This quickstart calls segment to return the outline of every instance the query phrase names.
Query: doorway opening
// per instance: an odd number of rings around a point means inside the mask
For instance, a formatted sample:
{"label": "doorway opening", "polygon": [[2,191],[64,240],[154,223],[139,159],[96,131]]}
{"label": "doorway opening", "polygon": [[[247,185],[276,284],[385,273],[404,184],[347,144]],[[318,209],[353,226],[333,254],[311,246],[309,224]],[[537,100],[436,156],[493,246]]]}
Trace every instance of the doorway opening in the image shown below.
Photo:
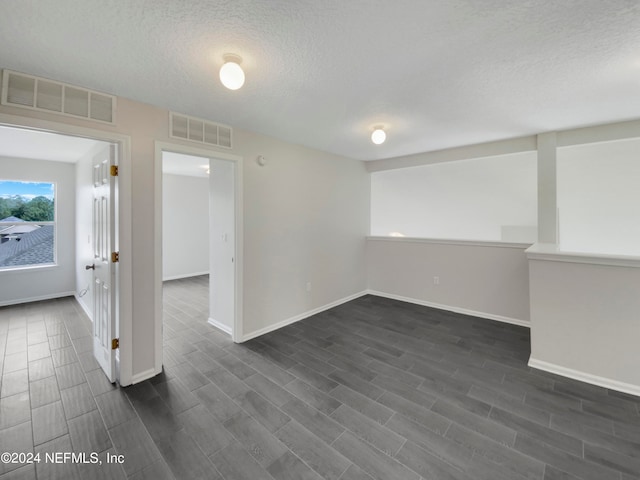
{"label": "doorway opening", "polygon": [[210,263],[210,217],[209,206],[210,186],[209,175],[210,167],[208,158],[163,151],[162,156],[162,281],[163,323],[169,330],[179,329],[181,324],[190,320],[209,320]]}
{"label": "doorway opening", "polygon": [[[3,240],[0,245],[0,274],[6,286],[0,295],[0,305],[12,305],[75,296],[77,311],[84,311],[88,321],[77,321],[70,332],[60,326],[60,335],[47,351],[73,344],[76,353],[92,355],[111,383],[119,379],[118,371],[119,363],[118,351],[112,347],[119,334],[119,284],[118,265],[113,262],[113,254],[119,252],[118,221],[118,195],[113,167],[117,166],[120,144],[83,136],[77,136],[13,125],[0,125],[0,168],[2,180],[0,224]],[[50,340],[43,335],[39,340]]]}
{"label": "doorway opening", "polygon": [[[156,205],[163,205],[156,212],[156,248],[163,253],[156,260],[156,319],[164,319],[165,339],[169,345],[181,321],[195,321],[196,328],[202,331],[228,336],[234,341],[240,341],[241,309],[241,255],[241,210],[239,206],[241,195],[241,157],[181,145],[156,142]],[[156,358],[158,372],[162,367],[163,325],[158,321],[157,351],[161,353]]]}

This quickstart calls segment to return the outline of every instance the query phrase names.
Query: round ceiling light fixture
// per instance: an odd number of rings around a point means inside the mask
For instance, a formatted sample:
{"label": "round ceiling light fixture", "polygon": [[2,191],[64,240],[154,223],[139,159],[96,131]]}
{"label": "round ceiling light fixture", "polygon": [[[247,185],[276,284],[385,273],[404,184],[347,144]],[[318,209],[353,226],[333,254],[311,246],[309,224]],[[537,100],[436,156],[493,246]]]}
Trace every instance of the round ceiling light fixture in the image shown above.
{"label": "round ceiling light fixture", "polygon": [[230,54],[225,54],[223,57],[224,63],[219,72],[219,77],[222,84],[227,88],[231,90],[236,90],[242,87],[245,81],[245,75],[240,65],[242,59],[238,55]]}
{"label": "round ceiling light fixture", "polygon": [[376,126],[373,131],[371,135],[371,140],[374,144],[379,145],[385,142],[386,138],[386,134],[382,126]]}

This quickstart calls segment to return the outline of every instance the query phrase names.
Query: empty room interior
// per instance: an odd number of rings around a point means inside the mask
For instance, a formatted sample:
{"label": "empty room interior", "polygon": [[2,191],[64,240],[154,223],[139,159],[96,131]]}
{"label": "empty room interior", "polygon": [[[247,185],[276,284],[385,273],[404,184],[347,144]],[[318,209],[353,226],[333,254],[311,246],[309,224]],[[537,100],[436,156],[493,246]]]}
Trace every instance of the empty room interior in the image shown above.
{"label": "empty room interior", "polygon": [[640,4],[636,1],[405,1],[401,2],[146,0],[136,2],[4,0],[0,26],[0,479],[434,480],[640,480]]}

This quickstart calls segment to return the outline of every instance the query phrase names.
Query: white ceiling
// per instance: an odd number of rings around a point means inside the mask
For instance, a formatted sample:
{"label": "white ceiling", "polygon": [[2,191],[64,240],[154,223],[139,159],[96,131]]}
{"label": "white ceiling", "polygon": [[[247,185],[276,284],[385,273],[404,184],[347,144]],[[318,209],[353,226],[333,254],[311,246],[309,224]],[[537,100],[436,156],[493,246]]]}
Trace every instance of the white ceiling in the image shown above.
{"label": "white ceiling", "polygon": [[[86,138],[75,137],[19,128],[15,128],[0,126],[0,157],[23,158],[29,158],[59,162],[75,163],[89,152],[99,141]],[[208,177],[209,158],[197,157],[170,152],[162,152],[162,172],[177,175],[186,175],[192,177]]]}
{"label": "white ceiling", "polygon": [[208,158],[193,156],[170,152],[163,152],[162,159],[163,173],[169,174],[202,177],[208,177],[209,162]]}
{"label": "white ceiling", "polygon": [[[561,129],[640,117],[640,2],[636,0],[408,0],[390,1],[352,0],[190,0],[138,0],[130,3],[117,0],[3,0],[0,21],[0,66],[111,93],[354,158],[370,160]],[[216,75],[226,52],[242,55],[247,81],[243,89],[232,92],[221,87]],[[381,146],[372,145],[368,136],[375,124],[386,126],[389,140]]]}
{"label": "white ceiling", "polygon": [[[33,130],[0,126],[0,157],[23,158],[74,163],[85,155],[100,141]],[[163,152],[162,165],[164,173],[208,178],[209,158],[186,155],[170,152]]]}
{"label": "white ceiling", "polygon": [[88,152],[99,142],[84,138],[55,134],[25,129],[19,129],[0,126],[0,157],[26,158],[74,163]]}

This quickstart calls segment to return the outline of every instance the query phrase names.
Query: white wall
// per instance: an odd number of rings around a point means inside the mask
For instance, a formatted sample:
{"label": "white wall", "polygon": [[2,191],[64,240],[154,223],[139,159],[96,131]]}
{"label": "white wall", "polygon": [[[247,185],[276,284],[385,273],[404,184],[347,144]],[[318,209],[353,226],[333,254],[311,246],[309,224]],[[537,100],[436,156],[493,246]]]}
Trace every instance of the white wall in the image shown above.
{"label": "white wall", "polygon": [[[240,131],[234,131],[235,151],[244,156],[244,336],[252,335],[279,323],[364,291],[366,287],[365,239],[369,228],[369,176],[362,162],[290,144],[264,136]],[[256,161],[257,155],[263,155],[268,163],[261,168]],[[311,291],[307,291],[306,285],[311,282]]]}
{"label": "white wall", "polygon": [[[248,132],[235,129],[233,150],[210,148],[243,157],[244,194],[243,199],[244,237],[243,290],[244,336],[269,329],[281,322],[366,290],[365,239],[369,229],[369,176],[362,162],[291,144]],[[131,246],[121,245],[120,266],[131,265],[133,288],[122,293],[132,305],[132,338],[121,338],[121,344],[131,342],[131,361],[133,380],[138,381],[159,372],[156,361],[159,356],[154,335],[160,317],[161,295],[155,288],[156,269],[155,226],[155,140],[205,148],[205,146],[168,138],[169,116],[167,110],[118,97],[117,102],[117,125],[110,126],[74,118],[0,105],[0,114],[11,115],[19,125],[38,125],[41,120],[125,135],[131,139],[131,170],[121,169],[119,181],[131,180],[133,187],[131,193]],[[265,167],[258,166],[254,159],[263,154],[269,162]],[[306,291],[306,282],[312,282],[311,292]]]}
{"label": "white wall", "polygon": [[[437,238],[498,241],[529,240],[531,244],[536,240],[535,229],[537,222],[537,190],[536,155],[534,151],[457,161],[375,172],[371,173],[371,235],[384,236],[396,232],[408,237]],[[503,231],[509,235],[503,239]]]}
{"label": "white wall", "polygon": [[640,256],[640,138],[620,141],[572,146],[558,149],[557,165],[560,248],[567,251],[630,255]]}
{"label": "white wall", "polygon": [[[120,271],[131,271],[132,279],[124,278],[125,286],[130,279],[131,284],[121,289],[120,305],[131,306],[124,314],[136,320],[130,324],[130,335],[126,329],[120,332],[122,370],[130,370],[129,377],[134,381],[139,381],[160,371],[156,367],[156,358],[161,352],[156,351],[154,334],[157,322],[162,320],[156,314],[156,298],[154,285],[156,252],[154,247],[155,231],[154,215],[155,211],[154,192],[155,139],[168,140],[168,111],[119,97],[117,101],[117,124],[112,126],[70,117],[0,105],[0,112],[7,123],[56,130],[52,125],[61,125],[61,130],[72,131],[88,129],[126,137],[131,161],[129,165],[121,165],[119,180],[122,201],[131,205],[131,211],[120,213],[126,217],[122,226],[124,231],[130,231],[131,244],[120,243]],[[130,191],[122,187],[128,183],[133,185]],[[75,192],[75,181],[70,187],[69,193]]]}
{"label": "white wall", "polygon": [[162,214],[163,246],[163,280],[181,278],[209,273],[209,178],[168,174],[163,174],[162,192],[163,196]]}
{"label": "white wall", "polygon": [[[384,295],[448,309],[519,324],[529,324],[529,289],[527,259],[524,251],[527,245],[455,243],[440,243],[432,241],[415,239],[369,238],[367,242],[368,280],[369,289]],[[438,277],[436,285],[433,277]]]}
{"label": "white wall", "polygon": [[53,266],[9,271],[0,271],[0,305],[19,303],[32,300],[72,295],[75,290],[75,165],[71,163],[0,157],[0,178],[8,180],[27,180],[43,182],[52,182],[56,184],[55,200],[56,208],[56,234],[57,264]]}
{"label": "white wall", "polygon": [[532,351],[530,365],[592,383],[640,395],[640,377],[638,340],[640,336],[640,323],[637,316],[640,311],[640,297],[637,289],[640,284],[640,260],[628,266],[596,264],[593,258],[586,261],[595,263],[575,263],[559,256],[556,261],[533,259],[529,262],[531,286]]}
{"label": "white wall", "polygon": [[234,208],[235,190],[235,163],[230,161],[210,159],[211,164],[209,208],[211,213],[210,240],[209,244],[212,269],[212,274],[210,278],[210,321],[228,333],[232,332],[235,308],[235,212]]}
{"label": "white wall", "polygon": [[[546,218],[540,222],[550,234],[526,251],[529,258],[532,350],[529,366],[610,388],[640,395],[640,377],[637,366],[640,360],[637,339],[640,335],[638,292],[637,286],[640,282],[640,259],[637,248],[628,250],[627,237],[634,237],[633,229],[638,223],[636,187],[638,172],[632,159],[637,157],[639,122],[626,122],[622,124],[593,127],[538,136],[545,148],[540,150],[540,159],[548,173],[539,178],[540,205],[554,206],[557,202],[558,208],[540,208]],[[559,243],[555,234],[556,221],[559,225]],[[635,257],[628,255],[620,256],[621,251],[635,253]],[[595,142],[616,142],[601,145]]]}
{"label": "white wall", "polygon": [[[244,157],[243,175],[244,179],[244,334],[271,328],[283,321],[357,293],[366,289],[365,238],[369,230],[369,178],[363,163],[282,142],[256,134],[234,130],[235,148],[229,152]],[[154,281],[156,277],[155,212],[158,207],[154,200],[155,141],[192,144],[168,138],[168,114],[165,110],[118,97],[117,125],[110,126],[68,117],[0,105],[3,120],[13,124],[51,127],[52,122],[129,136],[132,162],[129,169],[122,168],[120,182],[132,181],[130,222],[123,226],[132,228],[132,245],[121,245],[121,268],[131,266],[133,286],[121,293],[132,305],[133,324],[130,338],[121,338],[121,344],[131,343],[131,364],[134,380],[139,381],[157,372],[154,330],[161,317],[155,314],[161,298],[156,295]],[[603,140],[638,132],[640,121],[627,124],[575,130],[558,134],[558,144],[563,146],[596,137]],[[491,150],[503,148],[511,152],[530,148],[532,139],[526,138],[521,141],[492,144]],[[617,308],[618,297],[606,297],[608,289],[600,296],[593,294],[591,301],[601,300],[612,309]],[[456,159],[487,148],[480,146],[452,150]],[[495,299],[504,294],[502,281],[485,291]],[[423,162],[423,158],[448,157],[449,152],[418,155],[409,161]],[[558,272],[556,281],[562,288],[573,280],[573,276]],[[368,169],[386,168],[396,160],[387,160],[366,165]],[[521,307],[496,311],[498,315],[518,316]],[[618,274],[608,278],[613,286],[629,278]],[[265,155],[269,164],[259,168],[254,159],[259,155]],[[483,282],[495,274],[490,265],[484,265],[487,277],[476,279]],[[74,291],[74,273],[70,266],[68,291]],[[526,275],[517,269],[513,270],[518,286]],[[405,270],[415,268],[410,261],[420,255],[403,260]],[[604,362],[617,352],[608,351],[601,354]],[[75,182],[71,181],[66,191],[73,196]],[[306,281],[312,281],[311,293],[305,290]],[[35,277],[30,274],[22,283],[32,282]],[[488,308],[468,303],[470,309]],[[54,281],[63,286],[57,271]],[[498,277],[510,278],[507,270]],[[385,268],[390,268],[393,259],[386,261]],[[12,295],[24,290],[16,288]],[[0,277],[4,287],[6,277]],[[383,289],[372,282],[372,287]]]}

